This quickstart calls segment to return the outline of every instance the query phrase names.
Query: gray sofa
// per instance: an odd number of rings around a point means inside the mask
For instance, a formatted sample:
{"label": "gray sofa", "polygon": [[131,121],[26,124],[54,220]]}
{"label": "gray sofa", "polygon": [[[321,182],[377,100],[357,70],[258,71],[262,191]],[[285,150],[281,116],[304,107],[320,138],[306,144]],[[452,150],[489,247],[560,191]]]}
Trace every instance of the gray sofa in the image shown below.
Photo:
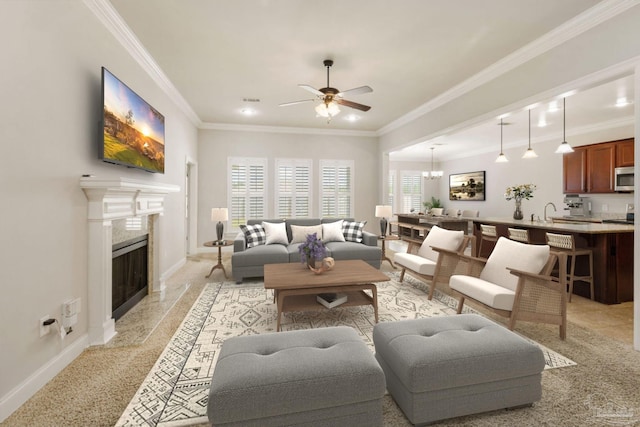
{"label": "gray sofa", "polygon": [[[242,282],[245,277],[264,277],[264,264],[300,262],[300,255],[298,251],[298,243],[286,245],[282,244],[264,244],[248,248],[244,235],[241,231],[234,240],[234,252],[232,256],[232,272],[234,280],[238,283]],[[363,242],[359,243],[349,241],[343,242],[332,241],[326,243],[327,255],[337,260],[346,260],[361,259],[376,268],[380,268],[382,254],[377,242],[377,235],[363,230]],[[288,240],[292,241],[291,225],[302,226],[314,226],[341,220],[337,218],[301,218],[299,219],[260,219],[248,220],[247,225],[261,224],[262,222],[277,223],[285,222]],[[350,218],[345,218],[346,221],[354,221]]]}

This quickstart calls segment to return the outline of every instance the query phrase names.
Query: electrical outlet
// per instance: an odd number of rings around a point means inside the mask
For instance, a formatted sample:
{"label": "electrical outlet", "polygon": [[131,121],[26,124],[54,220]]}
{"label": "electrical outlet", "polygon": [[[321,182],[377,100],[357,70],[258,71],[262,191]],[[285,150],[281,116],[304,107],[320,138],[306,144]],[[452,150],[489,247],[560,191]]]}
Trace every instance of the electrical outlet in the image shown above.
{"label": "electrical outlet", "polygon": [[39,325],[40,337],[42,337],[50,333],[50,331],[51,325],[46,325],[43,323],[52,317],[50,315],[46,315],[39,320]]}
{"label": "electrical outlet", "polygon": [[632,203],[627,203],[626,207],[626,211],[627,213],[634,212],[634,204]]}

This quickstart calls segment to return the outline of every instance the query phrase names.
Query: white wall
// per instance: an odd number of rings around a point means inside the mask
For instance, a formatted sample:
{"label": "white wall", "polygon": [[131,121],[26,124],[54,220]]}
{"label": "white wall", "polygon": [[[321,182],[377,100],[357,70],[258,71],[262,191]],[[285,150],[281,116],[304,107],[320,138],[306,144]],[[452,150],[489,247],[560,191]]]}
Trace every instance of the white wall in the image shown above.
{"label": "white wall", "polygon": [[[86,345],[87,321],[87,200],[79,185],[81,174],[91,174],[103,178],[125,177],[144,181],[168,183],[183,187],[185,156],[197,157],[197,129],[155,84],[81,1],[10,1],[1,3],[0,31],[4,41],[0,66],[0,115],[2,122],[0,133],[3,149],[0,171],[2,206],[0,213],[2,244],[0,248],[2,293],[0,307],[0,421],[75,357]],[[98,124],[102,110],[100,91],[100,66],[105,66],[163,114],[166,119],[166,174],[160,175],[105,164],[97,159]],[[168,195],[165,214],[160,220],[160,273],[184,259],[184,194],[180,192]],[[63,301],[77,297],[82,298],[82,311],[73,332],[63,341],[54,334],[39,338],[38,320],[46,315],[59,318]]]}
{"label": "white wall", "polygon": [[[355,160],[355,206],[354,219],[367,220],[366,231],[377,232],[379,220],[374,216],[375,205],[379,204],[378,197],[379,160],[377,138],[334,135],[321,135],[242,131],[200,130],[198,150],[199,160],[199,182],[198,247],[215,236],[215,226],[210,220],[210,209],[214,207],[227,206],[227,157],[259,157],[268,159],[268,177],[270,184],[274,182],[274,164],[276,158],[313,159],[314,195],[314,216],[319,216],[318,171],[318,160],[323,159],[334,159]],[[273,203],[270,203],[267,217],[274,218]],[[234,233],[226,233],[228,238],[233,237]],[[267,195],[273,201],[273,192]]]}
{"label": "white wall", "polygon": [[[534,159],[521,159],[527,146],[509,147],[503,150],[509,161],[508,163],[494,163],[499,150],[496,145],[496,152],[441,162],[445,177],[440,183],[440,193],[446,196],[442,200],[445,207],[451,208],[479,210],[481,217],[497,216],[501,217],[510,216],[515,208],[515,202],[505,200],[504,195],[506,188],[515,185],[532,183],[537,186],[532,199],[523,201],[522,206],[525,219],[530,218],[531,213],[542,219],[544,215],[544,207],[547,202],[553,202],[559,211],[554,212],[552,206],[547,209],[548,216],[561,216],[570,214],[564,208],[563,198],[562,155],[554,153],[560,140],[531,144],[539,157]],[[449,201],[447,197],[448,183],[448,174],[468,172],[478,170],[486,170],[486,201]],[[633,194],[624,194],[584,194],[592,203],[593,214],[606,216],[611,215],[624,216],[627,203],[633,203]],[[576,146],[633,137],[633,126],[606,130],[585,135],[568,135],[567,140]],[[602,212],[603,204],[608,204],[608,212]]]}

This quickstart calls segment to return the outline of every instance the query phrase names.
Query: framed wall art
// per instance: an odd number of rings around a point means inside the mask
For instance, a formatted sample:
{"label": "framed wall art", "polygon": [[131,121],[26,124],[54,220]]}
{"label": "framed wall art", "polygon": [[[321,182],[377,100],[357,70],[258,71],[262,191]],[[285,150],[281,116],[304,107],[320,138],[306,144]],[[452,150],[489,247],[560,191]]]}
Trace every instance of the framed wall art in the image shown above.
{"label": "framed wall art", "polygon": [[449,200],[456,201],[485,201],[485,171],[477,171],[475,172],[471,172],[449,175]]}

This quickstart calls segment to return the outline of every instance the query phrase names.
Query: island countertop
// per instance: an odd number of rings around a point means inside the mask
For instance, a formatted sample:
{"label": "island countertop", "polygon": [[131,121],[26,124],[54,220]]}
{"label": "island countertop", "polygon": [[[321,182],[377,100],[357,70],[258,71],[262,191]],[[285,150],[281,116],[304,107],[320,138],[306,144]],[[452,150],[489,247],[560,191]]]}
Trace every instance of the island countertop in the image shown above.
{"label": "island countertop", "polygon": [[505,225],[511,227],[518,227],[523,228],[548,230],[554,232],[565,232],[574,233],[595,234],[626,233],[633,233],[634,229],[634,225],[586,222],[574,223],[543,221],[531,221],[526,219],[520,220],[516,220],[506,217],[487,217],[485,218],[473,218],[473,223],[478,223],[496,225]]}

